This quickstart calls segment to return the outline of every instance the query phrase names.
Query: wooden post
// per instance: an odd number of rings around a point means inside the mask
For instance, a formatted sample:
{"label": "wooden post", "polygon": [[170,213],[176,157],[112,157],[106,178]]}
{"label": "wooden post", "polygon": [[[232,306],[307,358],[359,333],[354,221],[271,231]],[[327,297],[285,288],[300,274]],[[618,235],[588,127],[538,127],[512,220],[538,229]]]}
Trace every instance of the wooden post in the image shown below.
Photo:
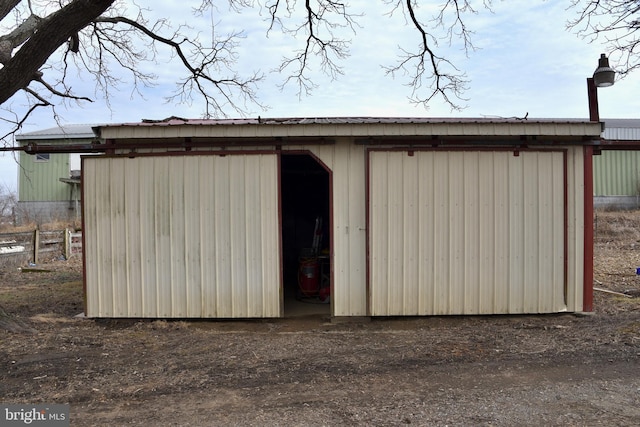
{"label": "wooden post", "polygon": [[39,262],[39,250],[40,240],[39,229],[34,230],[34,240],[33,238],[34,244],[34,254],[33,259],[34,259],[33,263],[38,264]]}
{"label": "wooden post", "polygon": [[70,230],[67,228],[65,228],[63,242],[64,240],[64,252],[65,260],[68,260],[70,256],[70,249],[71,243]]}

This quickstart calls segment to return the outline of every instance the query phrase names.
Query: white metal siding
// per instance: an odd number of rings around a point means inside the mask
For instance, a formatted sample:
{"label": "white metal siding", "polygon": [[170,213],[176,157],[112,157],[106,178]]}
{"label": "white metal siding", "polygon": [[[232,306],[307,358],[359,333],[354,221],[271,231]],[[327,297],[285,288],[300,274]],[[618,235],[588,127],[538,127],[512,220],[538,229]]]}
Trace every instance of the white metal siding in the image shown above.
{"label": "white metal siding", "polygon": [[[334,251],[331,262],[333,278],[332,311],[333,316],[367,316],[366,277],[366,225],[365,170],[365,147],[361,144],[354,144],[350,138],[338,138],[334,144],[285,145],[281,148],[285,151],[309,151],[325,164],[332,174],[333,242]],[[259,150],[276,150],[275,146],[263,146],[238,147],[238,150],[254,151]],[[158,149],[149,151],[165,152],[165,150]]]}
{"label": "white metal siding", "polygon": [[253,119],[212,121],[201,120],[170,123],[146,123],[100,126],[100,138],[117,140],[136,139],[145,140],[179,138],[253,138],[324,137],[332,138],[381,136],[386,137],[428,136],[432,135],[484,137],[507,136],[519,137],[525,135],[540,137],[571,136],[578,138],[584,136],[599,138],[601,131],[601,123],[584,121],[559,121],[467,119],[459,119],[389,118],[332,118],[320,119],[293,119],[286,121],[265,119],[257,120]]}
{"label": "white metal siding", "polygon": [[584,256],[585,244],[584,236],[585,230],[585,215],[584,208],[585,204],[584,147],[568,147],[567,154],[567,216],[568,220],[567,231],[567,311],[583,311],[584,285],[584,272],[585,260]]}
{"label": "white metal siding", "polygon": [[616,120],[605,120],[605,129],[602,135],[604,139],[611,140],[619,140],[640,141],[640,121],[636,119],[620,119]]}
{"label": "white metal siding", "polygon": [[221,156],[178,156],[123,158],[84,158],[83,168],[87,309],[88,317],[212,317],[223,318],[278,317],[281,313],[280,242],[279,233],[277,155],[244,154]]}
{"label": "white metal siding", "polygon": [[565,298],[565,246],[564,242],[565,206],[564,152],[522,152],[517,157],[511,152],[454,152],[416,151],[411,155],[407,152],[386,152],[372,151],[370,155],[370,220],[369,239],[370,261],[370,315],[412,315],[523,313],[559,312],[567,309]]}

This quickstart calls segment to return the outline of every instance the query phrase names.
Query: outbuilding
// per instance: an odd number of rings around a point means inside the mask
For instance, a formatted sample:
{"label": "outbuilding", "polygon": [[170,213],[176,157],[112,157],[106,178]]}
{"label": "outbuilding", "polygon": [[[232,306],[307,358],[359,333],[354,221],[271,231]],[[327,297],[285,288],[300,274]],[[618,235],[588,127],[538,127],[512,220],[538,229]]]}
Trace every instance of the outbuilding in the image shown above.
{"label": "outbuilding", "polygon": [[594,204],[595,208],[614,209],[640,209],[640,119],[606,119],[602,143],[593,161],[594,175]]}
{"label": "outbuilding", "polygon": [[105,155],[82,157],[82,187],[86,306],[87,317],[128,318],[266,318],[286,316],[288,295],[323,300],[333,316],[409,316],[579,312],[592,310],[592,148],[600,143],[601,123],[581,120],[515,119],[353,118],[324,118],[188,120],[177,118],[96,127],[95,131],[104,144]]}
{"label": "outbuilding", "polygon": [[[89,145],[96,139],[91,125],[65,125],[16,135],[15,140],[24,150],[20,152],[18,172],[18,202],[16,212],[16,222],[23,224],[33,222],[40,224],[55,221],[80,220],[80,155],[76,153],[69,153],[64,148],[70,145]],[[53,148],[52,152],[38,152],[33,154],[29,154],[29,147],[34,145]]]}

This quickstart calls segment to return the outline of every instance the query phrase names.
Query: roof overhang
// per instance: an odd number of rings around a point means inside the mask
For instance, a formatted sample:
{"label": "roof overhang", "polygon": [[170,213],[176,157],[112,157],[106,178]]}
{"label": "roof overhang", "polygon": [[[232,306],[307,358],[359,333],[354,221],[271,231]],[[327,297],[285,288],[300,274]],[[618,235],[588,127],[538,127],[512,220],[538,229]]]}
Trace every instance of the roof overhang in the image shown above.
{"label": "roof overhang", "polygon": [[64,143],[73,140],[92,140],[96,138],[93,128],[97,125],[62,125],[60,126],[36,131],[25,133],[15,135],[15,140],[24,143],[28,141],[40,141],[42,140],[51,141],[55,140],[60,143]]}
{"label": "roof overhang", "polygon": [[70,185],[79,185],[81,184],[81,180],[80,179],[72,178],[59,178],[59,181]]}
{"label": "roof overhang", "polygon": [[583,120],[469,119],[399,118],[325,118],[303,119],[255,119],[191,120],[171,118],[164,121],[145,121],[136,123],[105,125],[93,128],[102,140],[117,142],[152,142],[172,140],[229,141],[284,142],[291,140],[327,141],[337,138],[348,137],[364,144],[368,141],[387,140],[427,139],[477,141],[493,141],[497,139],[552,140],[567,143],[585,144],[599,142],[602,129],[601,123]]}

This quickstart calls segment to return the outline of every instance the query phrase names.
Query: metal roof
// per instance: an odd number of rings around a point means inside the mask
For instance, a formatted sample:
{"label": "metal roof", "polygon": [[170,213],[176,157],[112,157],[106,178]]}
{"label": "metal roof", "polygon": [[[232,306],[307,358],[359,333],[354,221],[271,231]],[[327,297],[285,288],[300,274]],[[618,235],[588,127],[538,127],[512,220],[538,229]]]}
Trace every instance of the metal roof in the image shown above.
{"label": "metal roof", "polygon": [[140,122],[116,124],[108,124],[100,127],[145,126],[178,126],[182,125],[203,126],[230,125],[248,125],[252,124],[275,125],[345,124],[434,124],[438,123],[459,124],[475,123],[479,124],[502,123],[585,123],[584,119],[533,119],[513,117],[453,118],[400,117],[316,117],[302,118],[298,117],[280,118],[240,118],[218,119],[187,119],[173,116],[168,118],[159,120],[144,119]]}
{"label": "metal roof", "polygon": [[558,137],[571,137],[576,138],[587,137],[600,138],[601,124],[585,120],[569,119],[489,118],[433,118],[411,117],[327,117],[305,118],[264,118],[220,119],[187,119],[176,117],[170,117],[162,120],[145,120],[135,123],[111,124],[99,126],[94,129],[103,139],[143,139],[200,137],[205,138],[262,138],[285,137],[392,137],[429,136],[451,137],[455,136],[474,137],[527,136]]}
{"label": "metal roof", "polygon": [[640,141],[640,119],[604,119],[605,127],[603,134],[603,138],[607,140],[616,140],[621,141],[625,140],[630,141]]}
{"label": "metal roof", "polygon": [[92,139],[96,136],[93,130],[93,128],[101,125],[75,124],[65,125],[19,134],[14,138],[18,141],[31,140],[81,139]]}

